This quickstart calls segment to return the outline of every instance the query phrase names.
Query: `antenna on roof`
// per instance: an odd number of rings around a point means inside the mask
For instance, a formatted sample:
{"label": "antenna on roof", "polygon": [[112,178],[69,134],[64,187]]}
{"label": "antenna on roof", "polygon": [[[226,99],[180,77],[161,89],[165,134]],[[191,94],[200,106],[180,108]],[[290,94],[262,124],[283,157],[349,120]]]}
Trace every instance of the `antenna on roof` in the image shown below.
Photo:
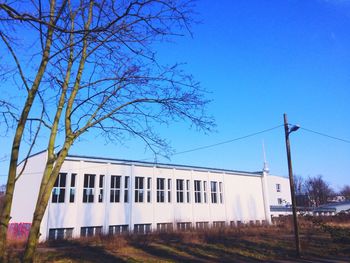
{"label": "antenna on roof", "polygon": [[265,148],[264,139],[262,142],[263,153],[264,163],[263,171],[267,173],[269,172],[268,163],[267,165],[266,156]]}

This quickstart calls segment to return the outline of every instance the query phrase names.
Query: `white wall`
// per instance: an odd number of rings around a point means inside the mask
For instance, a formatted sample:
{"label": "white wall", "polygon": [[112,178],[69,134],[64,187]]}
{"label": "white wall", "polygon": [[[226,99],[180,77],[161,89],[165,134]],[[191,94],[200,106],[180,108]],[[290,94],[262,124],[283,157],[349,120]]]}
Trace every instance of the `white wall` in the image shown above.
{"label": "white wall", "polygon": [[[33,156],[28,159],[25,171],[17,181],[15,186],[12,206],[10,223],[31,223],[32,221],[33,214],[37,199],[40,185],[46,161],[47,152],[45,151]],[[22,169],[24,163],[22,162],[17,168],[18,174]]]}
{"label": "white wall", "polygon": [[[211,224],[216,221],[225,221],[228,225],[232,221],[239,221],[243,222],[269,220],[265,211],[262,178],[260,174],[232,172],[221,170],[199,169],[195,167],[186,167],[161,165],[157,167],[147,164],[97,159],[72,157],[67,159],[62,167],[61,172],[67,173],[65,203],[52,203],[51,198],[41,226],[41,240],[47,239],[49,228],[74,228],[73,237],[80,237],[80,227],[93,226],[103,226],[103,232],[108,233],[109,225],[129,225],[129,230],[133,229],[134,224],[152,224],[152,228],[156,229],[158,223],[174,223],[175,228],[177,222],[191,222],[193,227],[198,222],[207,222]],[[12,222],[31,222],[33,211],[40,182],[45,161],[45,154],[30,157],[26,173],[18,182],[16,188]],[[288,180],[275,176],[267,176],[270,204],[277,205],[277,198],[281,197],[290,202],[290,193]],[[94,203],[82,203],[84,174],[96,174]],[[121,184],[120,203],[110,203],[110,183],[112,175],[122,176]],[[134,183],[137,176],[144,177],[144,203],[135,203]],[[165,178],[165,203],[156,202],[156,178]],[[184,179],[184,203],[176,203],[176,179]],[[69,202],[70,179],[72,173],[77,173],[75,185],[76,191],[74,204]],[[200,180],[202,188],[202,203],[195,203],[194,186],[194,180]],[[104,198],[102,203],[98,203],[99,175],[104,174]],[[218,203],[211,203],[210,181],[217,182],[218,191],[217,195]],[[129,203],[124,203],[124,176],[130,176]],[[151,202],[147,203],[147,177],[152,179]],[[190,202],[186,203],[186,180],[190,180]],[[207,202],[204,204],[203,187],[203,181],[207,181]],[[168,202],[168,189],[167,185],[168,179],[171,179],[171,202]],[[219,188],[219,181],[223,185],[223,203],[220,203]],[[281,183],[281,193],[276,192],[276,183]]]}

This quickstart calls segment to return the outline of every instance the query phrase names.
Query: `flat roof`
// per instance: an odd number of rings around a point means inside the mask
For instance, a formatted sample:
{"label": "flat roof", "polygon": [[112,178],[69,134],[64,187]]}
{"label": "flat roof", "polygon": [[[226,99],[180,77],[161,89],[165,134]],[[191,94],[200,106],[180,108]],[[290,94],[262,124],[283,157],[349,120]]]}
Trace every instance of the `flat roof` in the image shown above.
{"label": "flat roof", "polygon": [[68,155],[66,158],[67,161],[71,160],[72,161],[78,161],[76,160],[84,161],[104,163],[131,165],[162,168],[174,169],[202,171],[221,173],[238,174],[252,176],[261,176],[263,171],[253,172],[243,171],[227,169],[216,168],[204,167],[200,166],[182,165],[177,164],[159,163],[152,162],[140,161],[121,159],[110,158],[98,157],[78,155]]}

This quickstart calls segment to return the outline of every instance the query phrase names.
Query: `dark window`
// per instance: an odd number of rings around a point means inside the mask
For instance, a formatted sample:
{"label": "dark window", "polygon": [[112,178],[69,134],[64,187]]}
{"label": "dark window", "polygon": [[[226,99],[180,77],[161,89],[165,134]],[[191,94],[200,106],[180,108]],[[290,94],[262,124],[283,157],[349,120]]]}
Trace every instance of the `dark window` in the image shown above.
{"label": "dark window", "polygon": [[57,240],[70,239],[72,238],[73,228],[57,228],[55,229],[49,229],[49,240]]}
{"label": "dark window", "polygon": [[217,203],[217,182],[211,181],[211,202],[213,203]]}
{"label": "dark window", "polygon": [[129,225],[112,225],[110,226],[109,227],[109,235],[112,235],[125,234],[129,232]]}
{"label": "dark window", "polygon": [[130,184],[129,180],[130,180],[128,175],[127,177],[126,175],[124,185],[124,202],[127,203],[129,202],[129,182]]}
{"label": "dark window", "polygon": [[147,202],[150,203],[151,201],[151,179],[149,176],[147,179]]}
{"label": "dark window", "polygon": [[160,232],[169,232],[173,231],[173,223],[157,223],[157,231]]}
{"label": "dark window", "polygon": [[96,236],[102,234],[102,226],[92,226],[90,227],[81,227],[81,237],[87,237]]}
{"label": "dark window", "polygon": [[121,180],[121,176],[111,176],[111,183],[110,198],[110,202],[120,202],[120,194]]}
{"label": "dark window", "polygon": [[165,201],[165,179],[163,178],[157,178],[157,202],[160,203],[164,203]]}
{"label": "dark window", "polygon": [[52,203],[64,203],[65,199],[65,193],[66,181],[66,177],[67,173],[59,173],[57,178],[56,179],[52,192]]}
{"label": "dark window", "polygon": [[134,233],[137,234],[146,234],[151,232],[151,224],[135,224],[134,227]]}
{"label": "dark window", "polygon": [[143,202],[144,190],[144,178],[142,177],[135,177],[135,202]]}
{"label": "dark window", "polygon": [[177,179],[176,182],[176,191],[177,199],[177,203],[183,203],[184,201],[184,180],[181,179]]}
{"label": "dark window", "polygon": [[94,201],[94,197],[95,179],[96,174],[84,174],[84,176],[83,201],[85,203],[93,203]]}
{"label": "dark window", "polygon": [[103,202],[104,190],[104,175],[100,175],[99,180],[99,191],[98,202]]}
{"label": "dark window", "polygon": [[73,173],[71,175],[70,191],[70,195],[69,199],[70,203],[74,203],[75,197],[75,193],[76,189],[75,187],[76,175],[77,174]]}
{"label": "dark window", "polygon": [[195,199],[195,203],[201,203],[201,181],[197,180],[195,180],[194,183],[194,189]]}
{"label": "dark window", "polygon": [[190,201],[190,180],[186,180],[186,191],[187,203],[191,202]]}
{"label": "dark window", "polygon": [[168,203],[172,202],[171,201],[171,179],[168,179],[168,185],[167,183],[168,189]]}

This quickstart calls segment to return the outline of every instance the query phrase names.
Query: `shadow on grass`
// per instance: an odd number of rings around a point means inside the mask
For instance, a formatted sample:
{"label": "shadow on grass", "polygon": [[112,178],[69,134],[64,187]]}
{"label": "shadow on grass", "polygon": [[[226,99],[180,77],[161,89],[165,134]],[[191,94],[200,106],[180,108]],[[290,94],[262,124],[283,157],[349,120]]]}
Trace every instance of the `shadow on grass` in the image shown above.
{"label": "shadow on grass", "polygon": [[55,262],[59,260],[72,260],[77,262],[98,263],[102,262],[106,263],[117,262],[126,262],[125,260],[117,256],[107,252],[102,246],[93,245],[72,241],[59,241],[61,242],[51,243],[49,248],[41,248],[42,252],[40,256],[40,260],[44,260],[44,262]]}
{"label": "shadow on grass", "polygon": [[137,246],[138,248],[151,255],[160,258],[172,261],[173,262],[261,262],[261,259],[257,259],[253,257],[230,251],[227,248],[203,243],[204,244],[198,244],[190,243],[186,244],[177,242],[168,242],[165,244],[154,243],[147,245],[141,246]]}

